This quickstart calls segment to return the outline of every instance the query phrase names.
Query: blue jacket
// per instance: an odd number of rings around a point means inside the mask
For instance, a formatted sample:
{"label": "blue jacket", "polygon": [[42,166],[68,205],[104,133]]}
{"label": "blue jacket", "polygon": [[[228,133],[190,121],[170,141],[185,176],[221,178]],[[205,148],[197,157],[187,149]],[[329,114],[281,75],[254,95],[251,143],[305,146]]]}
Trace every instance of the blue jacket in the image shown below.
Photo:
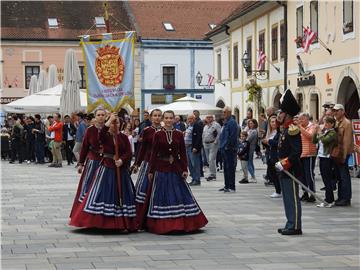
{"label": "blue jacket", "polygon": [[85,120],[81,120],[79,124],[79,128],[78,126],[75,137],[77,143],[78,142],[82,142],[83,140],[83,138],[85,134],[86,129],[86,125],[84,121]]}
{"label": "blue jacket", "polygon": [[220,135],[220,148],[222,151],[227,150],[232,150],[236,152],[238,148],[238,129],[239,129],[238,125],[235,120],[231,117],[226,121],[225,122],[222,131]]}

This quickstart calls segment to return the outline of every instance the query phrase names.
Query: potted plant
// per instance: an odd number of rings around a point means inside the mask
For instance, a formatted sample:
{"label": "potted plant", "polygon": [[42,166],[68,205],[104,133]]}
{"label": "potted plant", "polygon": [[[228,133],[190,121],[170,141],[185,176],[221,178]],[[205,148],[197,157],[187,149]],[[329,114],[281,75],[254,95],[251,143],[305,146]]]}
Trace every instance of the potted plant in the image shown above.
{"label": "potted plant", "polygon": [[171,84],[166,84],[165,86],[164,84],[164,89],[167,90],[171,90],[175,89],[175,85]]}
{"label": "potted plant", "polygon": [[343,25],[343,32],[346,33],[353,31],[353,22],[345,22]]}
{"label": "potted plant", "polygon": [[297,36],[295,40],[294,40],[297,45],[298,49],[300,47],[302,47],[303,41],[303,37],[302,36],[298,36],[298,38]]}
{"label": "potted plant", "polygon": [[262,87],[255,82],[251,82],[253,83],[247,84],[245,86],[248,92],[248,101],[253,102],[260,100],[261,100],[262,94]]}

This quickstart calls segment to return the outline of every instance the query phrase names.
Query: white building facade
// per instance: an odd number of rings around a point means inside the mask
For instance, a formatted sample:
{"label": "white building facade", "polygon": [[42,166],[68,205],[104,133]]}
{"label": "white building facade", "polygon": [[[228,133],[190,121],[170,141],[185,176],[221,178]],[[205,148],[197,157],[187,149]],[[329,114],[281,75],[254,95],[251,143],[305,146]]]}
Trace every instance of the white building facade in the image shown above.
{"label": "white building facade", "polygon": [[[212,46],[211,42],[203,41],[189,41],[173,40],[169,41],[163,40],[142,40],[140,51],[141,65],[141,110],[149,110],[172,102],[187,95],[209,104],[214,104],[214,86],[208,86],[208,74],[213,76],[213,59]],[[203,78],[200,86],[198,85],[196,76],[199,71]]]}

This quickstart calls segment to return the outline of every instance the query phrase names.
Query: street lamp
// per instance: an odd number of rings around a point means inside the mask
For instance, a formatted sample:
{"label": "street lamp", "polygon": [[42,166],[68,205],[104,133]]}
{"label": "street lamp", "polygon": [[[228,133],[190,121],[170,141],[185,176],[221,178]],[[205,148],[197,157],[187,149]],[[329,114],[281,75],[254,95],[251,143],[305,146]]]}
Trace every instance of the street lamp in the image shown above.
{"label": "street lamp", "polygon": [[256,78],[260,80],[264,80],[268,78],[268,75],[269,71],[267,70],[252,70],[251,67],[251,58],[246,50],[245,51],[241,60],[243,66],[248,75],[252,75],[256,77]]}
{"label": "street lamp", "polygon": [[201,84],[203,77],[200,72],[199,70],[198,73],[196,75],[196,80],[199,86],[203,86],[205,85],[201,85]]}
{"label": "street lamp", "polygon": [[[210,87],[212,86],[213,88],[213,85],[203,84],[201,84],[203,77],[201,73],[199,72],[201,71],[198,71],[195,77],[198,84],[198,86],[205,86]],[[223,85],[224,87],[225,85],[225,83],[217,81],[219,82],[216,83],[219,83]],[[210,76],[209,74],[208,76]]]}

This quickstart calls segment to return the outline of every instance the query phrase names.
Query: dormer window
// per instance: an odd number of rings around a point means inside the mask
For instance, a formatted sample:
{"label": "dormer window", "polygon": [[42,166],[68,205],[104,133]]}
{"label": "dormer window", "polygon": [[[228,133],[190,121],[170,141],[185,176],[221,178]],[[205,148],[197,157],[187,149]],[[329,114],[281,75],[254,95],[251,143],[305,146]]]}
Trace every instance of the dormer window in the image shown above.
{"label": "dormer window", "polygon": [[213,30],[217,25],[213,23],[209,23],[208,25],[211,30]]}
{"label": "dormer window", "polygon": [[95,21],[97,29],[98,28],[102,28],[106,26],[104,17],[95,17]]}
{"label": "dormer window", "polygon": [[48,22],[49,28],[54,28],[52,29],[58,28],[58,23],[57,18],[48,18]]}
{"label": "dormer window", "polygon": [[175,31],[175,30],[171,23],[167,22],[163,22],[163,25],[166,31]]}

